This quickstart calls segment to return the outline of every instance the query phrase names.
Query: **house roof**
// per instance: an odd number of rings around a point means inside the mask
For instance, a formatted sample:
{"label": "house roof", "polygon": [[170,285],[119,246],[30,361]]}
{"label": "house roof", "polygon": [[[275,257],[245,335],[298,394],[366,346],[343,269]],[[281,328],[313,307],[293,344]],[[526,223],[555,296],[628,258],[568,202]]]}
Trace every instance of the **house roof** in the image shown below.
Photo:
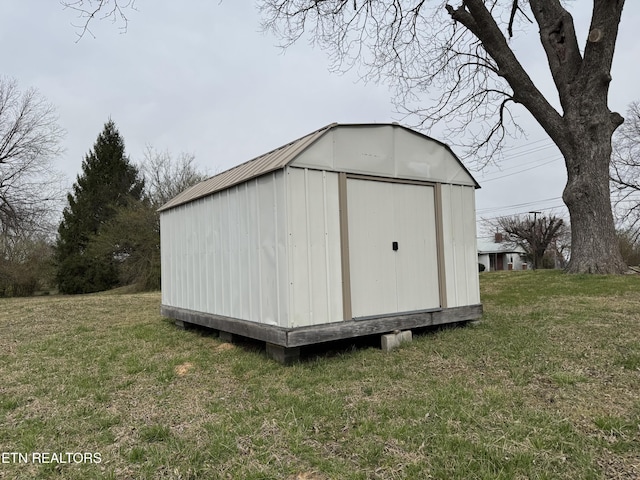
{"label": "house roof", "polygon": [[396,123],[390,124],[344,124],[332,123],[300,138],[257,157],[211,177],[185,190],[159,208],[159,212],[171,209],[228,188],[273,171],[281,169],[287,166],[299,155],[332,129],[344,126],[353,127],[375,125],[390,125],[404,129],[428,139],[444,147],[449,152],[471,179],[475,187],[479,189],[479,185],[459,159],[446,144]]}
{"label": "house roof", "polygon": [[497,243],[492,239],[477,239],[477,249],[479,254],[504,253],[515,253],[522,254],[526,253],[524,249],[520,246],[510,242],[503,242]]}

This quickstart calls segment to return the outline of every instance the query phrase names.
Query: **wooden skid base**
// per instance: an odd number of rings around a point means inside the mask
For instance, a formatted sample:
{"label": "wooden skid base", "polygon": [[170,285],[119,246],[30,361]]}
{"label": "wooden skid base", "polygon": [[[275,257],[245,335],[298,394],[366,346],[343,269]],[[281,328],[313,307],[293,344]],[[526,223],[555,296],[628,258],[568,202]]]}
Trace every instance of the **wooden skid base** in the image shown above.
{"label": "wooden skid base", "polygon": [[230,335],[238,335],[263,341],[274,346],[279,346],[287,349],[349,338],[388,333],[397,330],[408,330],[424,327],[477,320],[482,316],[482,304],[458,307],[429,311],[338,322],[305,327],[287,328],[259,323],[165,305],[161,305],[161,315],[173,319],[183,327],[194,324],[211,328]]}
{"label": "wooden skid base", "polygon": [[278,345],[276,345],[266,342],[266,350],[267,356],[280,363],[285,365],[289,365],[295,363],[299,360],[300,356],[300,347],[295,347],[289,348]]}

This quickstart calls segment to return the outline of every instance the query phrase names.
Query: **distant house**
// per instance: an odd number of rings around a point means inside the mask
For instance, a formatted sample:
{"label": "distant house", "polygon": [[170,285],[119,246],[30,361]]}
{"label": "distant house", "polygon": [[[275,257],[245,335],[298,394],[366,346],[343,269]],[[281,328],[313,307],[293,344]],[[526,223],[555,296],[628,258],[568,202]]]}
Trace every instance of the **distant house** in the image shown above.
{"label": "distant house", "polygon": [[492,237],[482,237],[477,240],[478,259],[478,263],[484,265],[486,271],[515,270],[526,270],[528,266],[525,249],[512,242],[504,241],[502,234],[497,233]]}

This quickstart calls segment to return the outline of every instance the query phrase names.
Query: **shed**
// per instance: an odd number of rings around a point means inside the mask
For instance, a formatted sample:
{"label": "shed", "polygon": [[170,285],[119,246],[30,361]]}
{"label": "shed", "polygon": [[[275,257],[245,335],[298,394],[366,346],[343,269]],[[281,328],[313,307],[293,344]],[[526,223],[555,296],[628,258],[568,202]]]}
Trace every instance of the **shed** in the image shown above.
{"label": "shed", "polygon": [[448,146],[418,132],[396,124],[332,124],[215,176],[182,192],[160,208],[162,284],[161,313],[182,325],[199,324],[218,330],[226,336],[241,335],[267,342],[267,353],[283,362],[295,359],[304,345],[354,337],[476,319],[481,316],[476,244],[475,190],[479,185]]}

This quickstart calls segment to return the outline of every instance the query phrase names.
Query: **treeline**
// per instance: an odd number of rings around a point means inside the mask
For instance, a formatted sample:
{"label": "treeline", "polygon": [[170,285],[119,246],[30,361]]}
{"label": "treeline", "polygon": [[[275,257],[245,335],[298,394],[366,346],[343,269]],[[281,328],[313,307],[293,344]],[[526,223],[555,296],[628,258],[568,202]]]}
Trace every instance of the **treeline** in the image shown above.
{"label": "treeline", "polygon": [[172,195],[205,178],[195,170],[192,157],[183,155],[176,165],[168,153],[158,153],[149,148],[140,169],[132,163],[126,155],[124,142],[113,121],[109,119],[94,146],[82,163],[82,171],[68,196],[55,248],[56,282],[61,293],[75,294],[101,291],[124,285],[132,285],[141,290],[160,289],[160,236],[159,217],[156,210]]}
{"label": "treeline", "polygon": [[[31,220],[26,213],[19,217],[9,195],[3,203],[6,211],[5,218],[0,217],[0,296],[26,296],[53,291],[68,294],[90,293],[122,286],[131,286],[133,290],[148,290],[160,288],[160,234],[157,208],[182,190],[204,179],[205,175],[197,171],[193,155],[182,154],[174,160],[169,152],[160,152],[148,146],[141,164],[135,165],[126,154],[124,141],[113,121],[108,120],[94,145],[82,162],[82,169],[66,198],[61,221],[57,226],[51,224],[52,206],[37,216],[33,211]],[[34,203],[39,197],[34,193]]]}

